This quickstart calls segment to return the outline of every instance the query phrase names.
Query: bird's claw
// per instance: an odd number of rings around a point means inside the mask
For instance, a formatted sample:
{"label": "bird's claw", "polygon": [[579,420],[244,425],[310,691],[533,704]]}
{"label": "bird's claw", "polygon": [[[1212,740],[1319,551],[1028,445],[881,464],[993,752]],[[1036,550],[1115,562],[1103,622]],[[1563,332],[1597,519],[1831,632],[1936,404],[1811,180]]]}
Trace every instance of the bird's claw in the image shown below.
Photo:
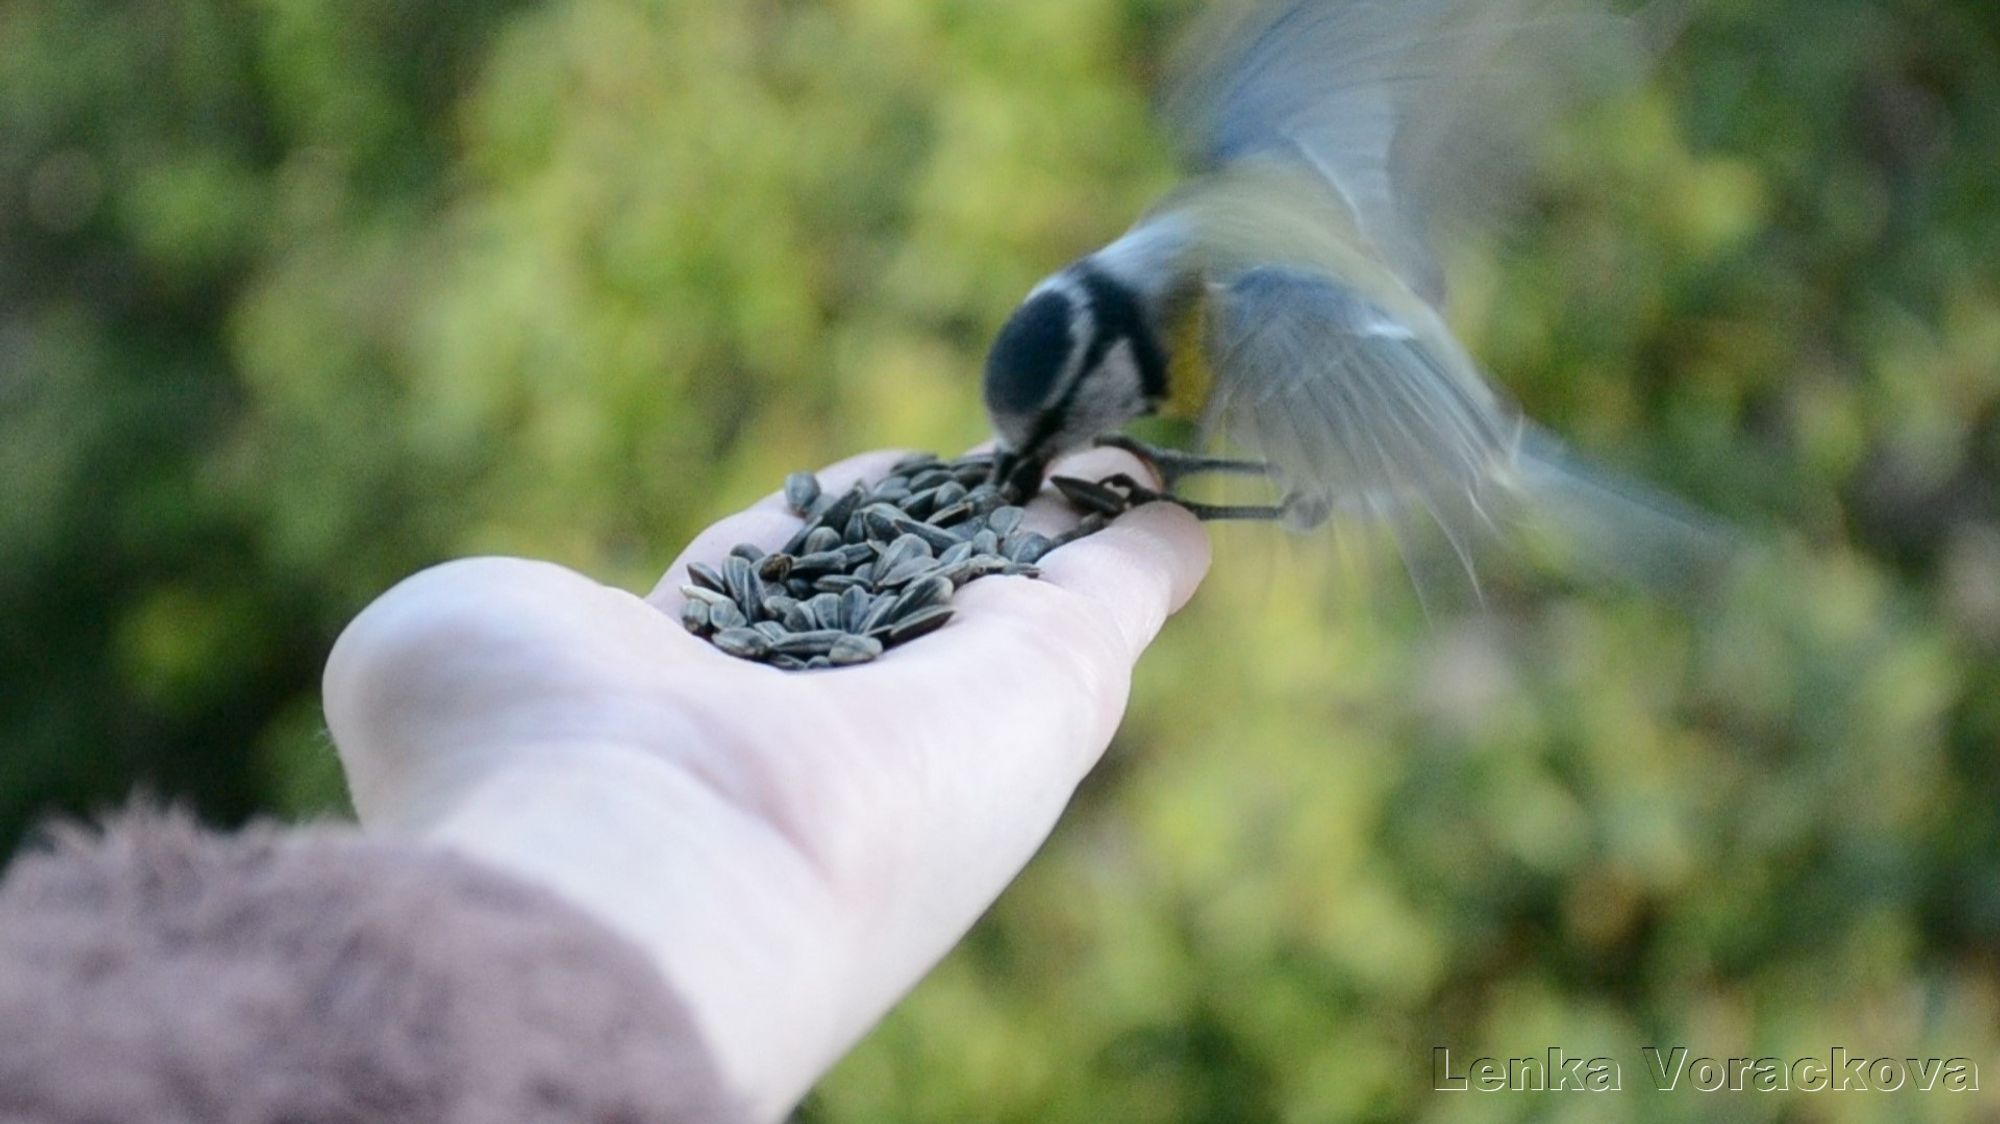
{"label": "bird's claw", "polygon": [[1157,474],[1169,493],[1177,481],[1186,476],[1204,473],[1269,476],[1269,466],[1266,462],[1185,452],[1151,445],[1121,433],[1108,433],[1097,436],[1093,442],[1095,446],[1120,449],[1138,458]]}
{"label": "bird's claw", "polygon": [[1144,504],[1162,502],[1175,504],[1202,520],[1279,520],[1288,517],[1291,500],[1274,505],[1217,505],[1184,499],[1173,492],[1176,482],[1189,475],[1215,473],[1270,476],[1269,466],[1266,462],[1204,455],[1157,447],[1120,433],[1107,433],[1093,439],[1096,446],[1124,450],[1141,460],[1162,480],[1161,488],[1146,486],[1127,473],[1117,473],[1094,482],[1072,477],[1052,477],[1050,482],[1075,507],[1107,519]]}
{"label": "bird's claw", "polygon": [[1152,488],[1123,473],[1117,473],[1097,481],[1065,476],[1050,477],[1050,483],[1072,506],[1084,511],[1086,520],[1108,520],[1145,504],[1160,502],[1175,504],[1202,521],[1225,520],[1280,520],[1288,516],[1289,503],[1273,505],[1217,505],[1188,500],[1168,492]]}

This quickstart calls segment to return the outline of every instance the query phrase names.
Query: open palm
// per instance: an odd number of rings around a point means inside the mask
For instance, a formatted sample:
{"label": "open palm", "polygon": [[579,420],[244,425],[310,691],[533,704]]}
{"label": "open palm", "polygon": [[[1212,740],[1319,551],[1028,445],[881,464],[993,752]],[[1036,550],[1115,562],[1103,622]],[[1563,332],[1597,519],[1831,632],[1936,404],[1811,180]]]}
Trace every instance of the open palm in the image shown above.
{"label": "open palm", "polygon": [[[1078,782],[1107,747],[1124,708],[1132,662],[1206,571],[1207,543],[1196,522],[1175,507],[1152,504],[1043,559],[1043,579],[987,577],[960,590],[951,626],[866,666],[799,675],[733,659],[685,632],[677,622],[688,561],[716,561],[739,541],[775,547],[800,525],[775,496],[702,532],[644,599],[551,564],[495,557],[449,563],[409,578],[366,609],[341,636],[325,672],[326,713],[365,826],[446,843],[552,885],[641,944],[690,1005],[723,1078],[764,1117],[777,1117],[961,936],[1040,845]],[[894,452],[846,460],[820,474],[830,489],[885,472]],[[1138,468],[1124,453],[1098,449],[1062,467],[1085,477]],[[1030,505],[1029,524],[1054,532],[1073,518],[1050,500]]]}

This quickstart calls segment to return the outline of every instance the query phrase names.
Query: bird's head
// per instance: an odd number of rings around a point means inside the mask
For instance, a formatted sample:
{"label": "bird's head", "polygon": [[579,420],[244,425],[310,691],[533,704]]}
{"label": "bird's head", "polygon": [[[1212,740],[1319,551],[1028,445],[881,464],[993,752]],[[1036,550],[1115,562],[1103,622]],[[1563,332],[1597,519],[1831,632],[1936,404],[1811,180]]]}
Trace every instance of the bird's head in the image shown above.
{"label": "bird's head", "polygon": [[1139,295],[1129,286],[1085,262],[1066,270],[1037,286],[1009,318],[997,336],[986,360],[983,397],[998,441],[996,479],[1021,495],[1039,488],[1041,471],[1056,457],[1153,410],[1165,392],[1165,357]]}

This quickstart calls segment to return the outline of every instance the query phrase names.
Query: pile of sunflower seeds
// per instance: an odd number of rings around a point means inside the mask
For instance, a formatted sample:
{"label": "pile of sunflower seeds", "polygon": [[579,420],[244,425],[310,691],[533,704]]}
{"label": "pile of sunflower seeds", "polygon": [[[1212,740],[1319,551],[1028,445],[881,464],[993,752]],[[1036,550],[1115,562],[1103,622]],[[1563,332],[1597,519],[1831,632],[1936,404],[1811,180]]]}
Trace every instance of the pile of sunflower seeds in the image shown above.
{"label": "pile of sunflower seeds", "polygon": [[1035,563],[1048,551],[1100,529],[1128,505],[1118,494],[1086,481],[1058,478],[1056,487],[1086,514],[1077,527],[1054,538],[1022,528],[1023,512],[993,483],[991,454],[975,454],[944,462],[932,454],[914,454],[899,461],[873,486],[856,485],[837,495],[825,492],[813,473],[793,473],[784,484],[788,507],[805,520],[798,532],[775,552],[742,543],[719,565],[689,564],[683,625],[729,655],[795,671],[868,663],[890,648],[936,631],[954,615],[948,602],[957,587],[987,575],[1039,576]]}

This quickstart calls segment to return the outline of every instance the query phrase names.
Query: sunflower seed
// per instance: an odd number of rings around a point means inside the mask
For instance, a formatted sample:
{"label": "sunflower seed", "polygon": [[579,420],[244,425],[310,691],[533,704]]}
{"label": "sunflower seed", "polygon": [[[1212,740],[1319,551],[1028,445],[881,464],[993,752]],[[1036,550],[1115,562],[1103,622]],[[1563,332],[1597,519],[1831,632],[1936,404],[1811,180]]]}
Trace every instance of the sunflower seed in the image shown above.
{"label": "sunflower seed", "polygon": [[784,612],[777,618],[789,631],[808,631],[816,627],[817,623],[807,602],[791,601]]}
{"label": "sunflower seed", "polygon": [[882,584],[888,576],[906,563],[913,559],[929,560],[932,553],[927,543],[917,535],[905,534],[897,537],[883,550],[874,565],[874,572],[877,577],[877,584]]}
{"label": "sunflower seed", "polygon": [[837,628],[840,611],[840,593],[825,592],[816,595],[805,603],[805,607],[810,613],[816,628]]}
{"label": "sunflower seed", "polygon": [[956,463],[951,470],[952,474],[957,481],[969,487],[989,481],[994,466],[990,457],[982,458],[968,458]]}
{"label": "sunflower seed", "polygon": [[[894,542],[880,548],[881,556],[869,564],[854,567],[854,576],[868,580],[868,584],[880,584],[884,575],[914,556],[914,552],[902,544],[902,537]],[[915,537],[909,542],[923,542]]]}
{"label": "sunflower seed", "polygon": [[1036,532],[1024,531],[1009,536],[1002,542],[1001,553],[1011,561],[1022,563],[1032,563],[1038,561],[1051,547],[1052,540]]}
{"label": "sunflower seed", "polygon": [[846,569],[848,565],[842,552],[836,549],[811,553],[795,559],[790,570],[791,576],[809,581],[818,576],[839,572]]}
{"label": "sunflower seed", "polygon": [[703,635],[712,630],[708,603],[698,599],[690,599],[683,605],[681,613],[681,622],[688,631],[697,635]]}
{"label": "sunflower seed", "polygon": [[761,597],[755,599],[751,595],[756,586],[761,584],[748,560],[738,554],[732,554],[724,560],[723,573],[726,591],[740,605],[753,604],[761,601]]}
{"label": "sunflower seed", "polygon": [[715,646],[730,655],[746,659],[762,659],[771,652],[770,640],[760,632],[745,628],[730,628],[716,632],[712,639]]}
{"label": "sunflower seed", "polygon": [[897,598],[890,595],[880,595],[872,602],[867,611],[850,631],[856,634],[871,634],[889,620]]}
{"label": "sunflower seed", "polygon": [[914,535],[920,538],[934,551],[942,552],[961,544],[962,540],[958,534],[940,527],[906,518],[899,521],[898,526],[904,533]]}
{"label": "sunflower seed", "polygon": [[864,502],[865,493],[858,483],[828,505],[815,521],[821,527],[833,529],[838,533]]}
{"label": "sunflower seed", "polygon": [[974,516],[973,504],[960,499],[947,507],[942,507],[932,513],[925,521],[935,526],[948,527]]}
{"label": "sunflower seed", "polygon": [[951,469],[940,466],[933,467],[913,474],[909,477],[908,485],[913,492],[926,492],[954,479]]}
{"label": "sunflower seed", "polygon": [[961,586],[975,577],[983,575],[984,571],[978,568],[979,556],[968,556],[955,562],[947,564],[942,563],[933,571],[933,575],[947,580],[955,587]]}
{"label": "sunflower seed", "polygon": [[909,558],[879,576],[875,583],[878,588],[891,589],[928,575],[939,568],[933,558],[927,555]]}
{"label": "sunflower seed", "polygon": [[933,487],[919,492],[914,492],[899,502],[897,506],[914,518],[921,519],[930,513],[936,506],[937,489]]}
{"label": "sunflower seed", "polygon": [[711,625],[717,630],[744,627],[750,623],[737,604],[732,601],[710,606],[708,612]]}
{"label": "sunflower seed", "polygon": [[1105,515],[1093,512],[1084,516],[1076,526],[1060,534],[1049,540],[1046,549],[1052,550],[1095,533],[1108,525],[1109,520]]}
{"label": "sunflower seed", "polygon": [[858,625],[868,611],[875,599],[867,590],[859,586],[849,588],[840,594],[840,604],[839,621],[829,622],[830,626],[841,628],[851,632],[858,631]]}
{"label": "sunflower seed", "polygon": [[896,602],[890,613],[891,620],[902,620],[921,609],[944,604],[951,596],[954,586],[949,578],[939,575],[933,575],[911,582],[896,598]]}
{"label": "sunflower seed", "polygon": [[1003,572],[1011,563],[1003,556],[996,554],[975,554],[967,563],[971,569],[969,580]]}
{"label": "sunflower seed", "polygon": [[805,545],[810,535],[816,529],[813,523],[808,519],[780,548],[780,552],[794,557],[808,552]]}
{"label": "sunflower seed", "polygon": [[805,632],[794,632],[773,641],[772,646],[773,651],[797,656],[826,655],[838,641],[848,638],[850,634],[834,629],[819,629]]}
{"label": "sunflower seed", "polygon": [[1092,481],[1066,476],[1052,476],[1049,481],[1071,504],[1086,511],[1111,516],[1124,512],[1126,505],[1124,497],[1110,488]]}
{"label": "sunflower seed", "polygon": [[823,491],[821,485],[814,473],[801,471],[790,474],[784,482],[783,491],[787,505],[794,513],[803,516],[807,516]]}
{"label": "sunflower seed", "polygon": [[684,596],[691,600],[697,600],[711,605],[728,603],[733,604],[733,600],[725,593],[721,593],[699,586],[691,584],[683,584],[680,588]]}
{"label": "sunflower seed", "polygon": [[949,605],[937,605],[919,611],[891,625],[881,639],[886,647],[899,645],[927,634],[941,627],[953,617],[954,611]]}
{"label": "sunflower seed", "polygon": [[889,541],[898,535],[897,523],[903,512],[899,508],[886,504],[874,504],[862,511],[864,530],[868,539],[876,541]]}
{"label": "sunflower seed", "polygon": [[846,666],[870,662],[881,655],[884,647],[881,641],[871,637],[844,635],[827,651],[826,657],[832,666]]}
{"label": "sunflower seed", "polygon": [[1055,478],[1051,484],[1083,516],[1073,529],[1053,538],[1024,529],[1024,513],[992,479],[993,457],[987,453],[944,462],[930,454],[910,454],[872,485],[855,484],[836,495],[827,493],[816,475],[804,472],[788,475],[782,488],[786,505],[803,523],[780,550],[768,552],[754,544],[740,544],[717,564],[690,563],[681,617],[684,627],[728,653],[793,671],[865,663],[889,647],[926,635],[953,617],[949,599],[956,588],[987,575],[1039,575],[1035,562],[1050,550],[1100,529],[1127,506],[1124,494],[1102,483],[1070,477]]}
{"label": "sunflower seed", "polygon": [[726,592],[726,586],[721,573],[714,567],[704,562],[693,562],[688,565],[688,572],[691,583],[716,592]]}

